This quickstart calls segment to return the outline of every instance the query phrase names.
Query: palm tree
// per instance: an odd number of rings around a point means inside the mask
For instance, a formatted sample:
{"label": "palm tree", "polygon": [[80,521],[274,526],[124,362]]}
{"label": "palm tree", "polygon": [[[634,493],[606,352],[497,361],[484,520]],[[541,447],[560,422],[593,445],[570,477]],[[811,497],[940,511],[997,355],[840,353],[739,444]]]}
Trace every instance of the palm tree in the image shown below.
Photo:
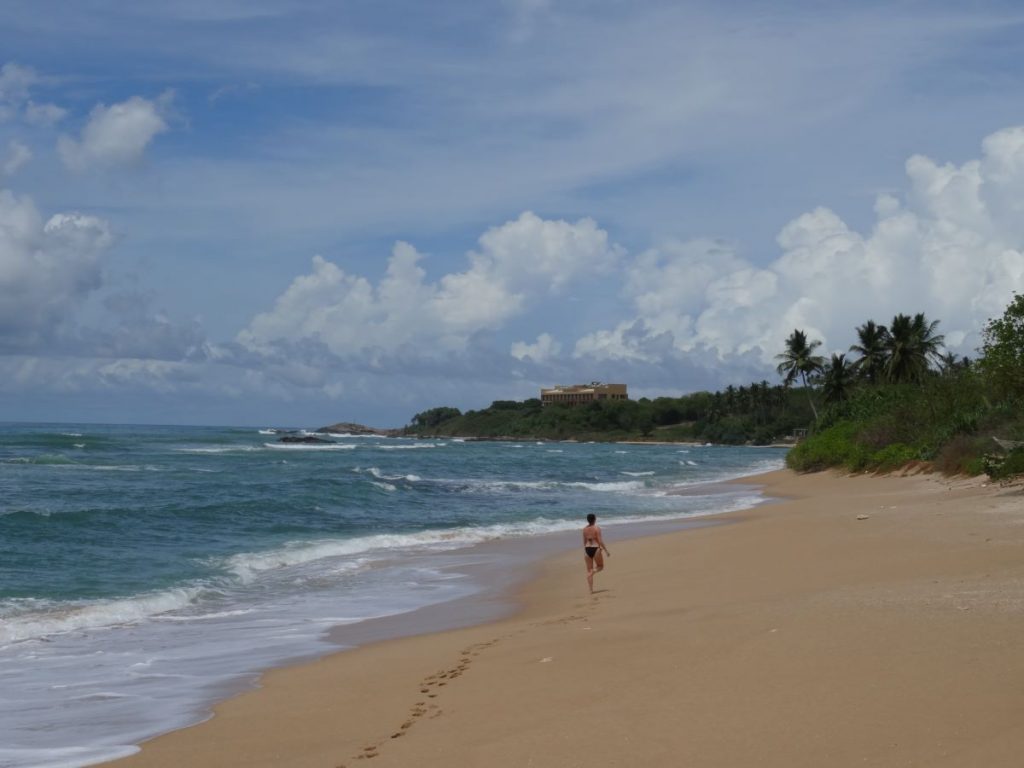
{"label": "palm tree", "polygon": [[850,364],[845,358],[845,354],[832,354],[830,362],[824,367],[822,379],[824,398],[826,403],[835,403],[840,402],[848,397],[850,391],[854,385],[854,372],[855,364]]}
{"label": "palm tree", "polygon": [[894,382],[919,382],[925,377],[932,362],[938,362],[941,358],[941,352],[944,336],[936,333],[938,321],[928,322],[924,313],[918,313],[912,318],[901,313],[894,317],[889,329],[889,336],[886,342],[887,357],[885,371],[887,378]]}
{"label": "palm tree", "polygon": [[919,352],[926,360],[928,364],[937,364],[941,361],[944,342],[944,335],[937,333],[939,320],[928,322],[924,313],[916,313],[913,319],[912,324]]}
{"label": "palm tree", "polygon": [[959,357],[954,353],[948,352],[940,356],[938,364],[940,374],[945,377],[952,376],[964,367]]}
{"label": "palm tree", "polygon": [[790,386],[799,376],[806,391],[810,405],[816,422],[818,414],[812,398],[808,377],[821,370],[824,360],[821,356],[814,355],[814,351],[822,343],[818,340],[809,343],[805,332],[796,328],[785,342],[786,347],[784,352],[775,357],[780,361],[776,371],[783,376],[784,385]]}
{"label": "palm tree", "polygon": [[859,343],[850,346],[849,351],[858,353],[861,357],[853,363],[853,368],[866,377],[871,384],[875,384],[884,372],[887,356],[887,347],[889,332],[885,325],[877,325],[873,320],[869,320],[856,329]]}

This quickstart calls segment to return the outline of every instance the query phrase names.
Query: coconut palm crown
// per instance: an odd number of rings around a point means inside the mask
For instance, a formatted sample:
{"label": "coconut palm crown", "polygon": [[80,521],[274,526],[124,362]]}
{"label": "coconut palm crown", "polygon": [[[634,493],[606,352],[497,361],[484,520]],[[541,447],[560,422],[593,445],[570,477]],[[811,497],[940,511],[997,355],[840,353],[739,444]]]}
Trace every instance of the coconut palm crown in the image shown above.
{"label": "coconut palm crown", "polygon": [[936,332],[938,321],[929,322],[923,313],[918,313],[912,317],[899,313],[893,318],[885,344],[886,355],[885,372],[887,379],[893,382],[914,382],[921,381],[927,373],[931,364],[940,361],[944,336]]}
{"label": "coconut palm crown", "polygon": [[847,361],[844,354],[831,354],[831,360],[824,367],[822,374],[822,386],[825,402],[829,404],[843,401],[848,397],[855,384],[854,371],[854,366]]}
{"label": "coconut palm crown", "polygon": [[807,392],[809,402],[816,421],[818,416],[811,394],[809,384],[809,377],[821,370],[824,364],[824,358],[813,353],[821,344],[820,340],[809,341],[805,332],[799,329],[795,329],[785,342],[785,351],[775,357],[778,361],[777,371],[783,378],[784,384],[790,386],[799,376]]}
{"label": "coconut palm crown", "polygon": [[853,364],[854,369],[866,378],[872,385],[880,380],[884,375],[887,356],[887,348],[889,336],[889,330],[883,325],[877,325],[873,320],[869,320],[856,329],[858,343],[851,345],[849,351],[857,353],[860,357]]}

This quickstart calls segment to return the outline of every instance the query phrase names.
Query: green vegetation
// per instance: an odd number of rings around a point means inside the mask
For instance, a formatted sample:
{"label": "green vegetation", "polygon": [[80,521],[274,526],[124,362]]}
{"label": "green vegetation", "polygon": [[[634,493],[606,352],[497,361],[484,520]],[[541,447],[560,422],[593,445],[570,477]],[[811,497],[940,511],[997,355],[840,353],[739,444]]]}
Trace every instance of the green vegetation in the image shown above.
{"label": "green vegetation", "polygon": [[949,474],[987,474],[1000,480],[1024,474],[1024,296],[1016,296],[1001,317],[990,320],[983,329],[981,356],[976,362],[944,352],[938,321],[929,321],[924,314],[894,316],[888,327],[869,320],[856,329],[858,342],[849,348],[855,359],[833,353],[828,361],[815,353],[821,343],[797,328],[785,341],[784,351],[777,356],[782,385],[771,385],[766,381],[719,391],[632,401],[601,401],[579,406],[542,405],[540,400],[496,401],[486,409],[463,413],[449,406],[417,413],[405,433],[423,436],[457,436],[482,438],[685,441],[762,445],[790,439],[799,430],[810,434],[786,456],[790,468],[805,472],[840,466],[852,471],[887,471],[919,463]]}
{"label": "green vegetation", "polygon": [[[937,333],[938,321],[928,321],[924,314],[896,316],[888,328],[869,321],[857,329],[859,343],[849,350],[860,356],[851,366],[842,355],[833,355],[829,364],[806,362],[801,372],[809,381],[808,393],[821,399],[824,409],[812,426],[811,435],[787,455],[788,465],[802,472],[838,466],[852,471],[886,471],[920,462],[945,473],[988,474],[994,479],[1006,479],[1024,473],[1024,447],[1006,451],[994,438],[1002,439],[1004,447],[1024,439],[1024,297],[1017,295],[1002,317],[990,320],[984,329],[981,356],[976,362],[942,353],[943,337]],[[779,373],[789,374],[789,361],[817,345],[796,332],[788,340]]]}
{"label": "green vegetation", "polygon": [[809,379],[822,369],[824,361],[822,357],[814,355],[814,351],[822,343],[818,341],[809,342],[805,333],[797,328],[786,341],[785,351],[776,357],[780,361],[777,369],[778,373],[783,376],[784,384],[788,387],[799,377],[802,381],[807,392],[809,405],[817,421],[818,413],[813,401],[809,384]]}
{"label": "green vegetation", "polygon": [[1002,317],[989,321],[984,332],[980,367],[990,382],[996,396],[1007,399],[1024,399],[1024,329],[1024,296],[1016,295]]}
{"label": "green vegetation", "polygon": [[720,392],[699,392],[679,397],[642,398],[638,400],[605,400],[578,406],[542,405],[538,398],[524,401],[496,401],[486,409],[461,413],[456,408],[435,408],[415,415],[406,433],[424,436],[456,436],[486,438],[508,437],[541,439],[687,441],[733,444],[767,444],[788,438],[796,428],[804,428],[813,416],[806,393],[763,381],[746,387],[730,386]]}
{"label": "green vegetation", "polygon": [[984,469],[993,479],[1004,480],[1024,474],[1024,449],[1015,449],[1004,455],[988,454],[982,458]]}

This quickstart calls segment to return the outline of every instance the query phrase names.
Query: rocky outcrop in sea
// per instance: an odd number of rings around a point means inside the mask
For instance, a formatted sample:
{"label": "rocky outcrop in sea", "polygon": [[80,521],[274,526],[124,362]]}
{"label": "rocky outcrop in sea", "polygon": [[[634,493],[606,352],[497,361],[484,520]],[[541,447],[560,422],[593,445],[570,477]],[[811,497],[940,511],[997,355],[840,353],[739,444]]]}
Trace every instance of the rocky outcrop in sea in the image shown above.
{"label": "rocky outcrop in sea", "polygon": [[395,429],[384,429],[371,427],[355,423],[343,422],[318,428],[314,431],[319,434],[344,435],[370,435],[386,437],[393,437],[401,434],[401,430]]}

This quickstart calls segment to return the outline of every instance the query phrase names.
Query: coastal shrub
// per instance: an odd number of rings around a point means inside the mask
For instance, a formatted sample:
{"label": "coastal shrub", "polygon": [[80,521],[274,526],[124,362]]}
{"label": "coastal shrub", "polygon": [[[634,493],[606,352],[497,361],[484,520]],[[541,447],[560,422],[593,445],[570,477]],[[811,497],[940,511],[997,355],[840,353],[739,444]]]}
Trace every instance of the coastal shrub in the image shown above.
{"label": "coastal shrub", "polygon": [[893,443],[877,451],[871,456],[870,463],[873,467],[881,471],[890,471],[901,467],[918,458],[919,451],[910,446],[900,443]]}
{"label": "coastal shrub", "polygon": [[528,437],[554,439],[641,439],[671,439],[661,430],[668,427],[678,439],[737,444],[752,443],[763,444],[790,437],[796,428],[806,429],[813,419],[806,391],[762,381],[739,387],[730,385],[720,392],[697,392],[679,397],[640,398],[634,401],[601,401],[577,407],[558,405],[543,406],[537,397],[524,401],[497,400],[485,409],[460,413],[454,408],[431,409],[415,415],[404,433],[423,436]]}
{"label": "coastal shrub", "polygon": [[522,408],[524,404],[518,401],[504,400],[496,400],[491,403],[490,410],[517,410]]}
{"label": "coastal shrub", "polygon": [[1015,477],[1024,474],[1024,449],[1016,449],[1008,454],[1003,464],[1003,478]]}
{"label": "coastal shrub", "polygon": [[933,465],[935,470],[946,475],[964,474],[973,476],[984,473],[985,469],[982,460],[985,450],[990,447],[991,441],[985,438],[964,434],[959,434],[954,437],[941,448],[934,459]]}
{"label": "coastal shrub", "polygon": [[986,473],[994,480],[1005,480],[1024,475],[1024,448],[1017,448],[1005,454],[986,454],[984,460]]}
{"label": "coastal shrub", "polygon": [[906,413],[898,412],[877,417],[862,428],[858,435],[859,442],[867,448],[873,451],[878,451],[893,445],[901,445],[912,442],[917,437],[914,425]]}
{"label": "coastal shrub", "polygon": [[796,471],[805,472],[819,471],[831,467],[845,467],[854,471],[867,467],[872,453],[857,441],[858,424],[850,421],[838,423],[827,429],[813,434],[789,451],[786,458],[787,466]]}
{"label": "coastal shrub", "polygon": [[979,421],[979,433],[991,434],[1007,440],[1024,440],[1024,401],[1018,400],[1008,400],[993,406]]}
{"label": "coastal shrub", "polygon": [[1011,399],[1024,397],[1024,295],[1015,294],[1013,299],[1000,318],[990,319],[982,333],[982,357],[979,363],[986,377],[998,396]]}
{"label": "coastal shrub", "polygon": [[417,427],[422,428],[433,428],[444,422],[454,419],[462,415],[458,408],[450,407],[436,407],[414,415],[412,423]]}
{"label": "coastal shrub", "polygon": [[963,474],[971,476],[977,476],[985,473],[982,457],[978,456],[965,461]]}
{"label": "coastal shrub", "polygon": [[697,436],[691,423],[658,428],[653,432],[653,437],[658,440],[665,441],[669,441],[686,442],[695,440]]}
{"label": "coastal shrub", "polygon": [[744,420],[735,416],[728,416],[706,427],[703,434],[707,440],[715,443],[737,445],[747,442],[749,433]]}

